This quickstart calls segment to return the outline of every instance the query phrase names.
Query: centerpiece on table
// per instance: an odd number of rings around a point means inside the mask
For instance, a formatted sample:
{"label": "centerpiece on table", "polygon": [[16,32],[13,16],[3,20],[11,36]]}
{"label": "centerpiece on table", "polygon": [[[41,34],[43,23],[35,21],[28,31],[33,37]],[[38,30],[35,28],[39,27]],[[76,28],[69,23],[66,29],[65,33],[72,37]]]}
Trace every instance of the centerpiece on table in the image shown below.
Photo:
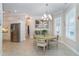
{"label": "centerpiece on table", "polygon": [[48,31],[46,30],[42,30],[42,35],[46,36]]}

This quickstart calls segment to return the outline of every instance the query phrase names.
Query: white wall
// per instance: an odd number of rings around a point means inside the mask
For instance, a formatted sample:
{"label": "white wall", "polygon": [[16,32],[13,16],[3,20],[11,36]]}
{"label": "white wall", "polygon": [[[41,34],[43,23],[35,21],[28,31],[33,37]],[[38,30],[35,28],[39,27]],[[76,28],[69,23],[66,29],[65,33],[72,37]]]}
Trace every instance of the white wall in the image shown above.
{"label": "white wall", "polygon": [[[67,10],[66,8],[65,11],[61,14],[58,15],[62,15],[62,36],[60,41],[62,42],[71,49],[77,54],[79,55],[79,20],[77,18],[79,15],[79,4],[70,4],[72,5],[68,6]],[[66,13],[71,9],[73,8],[76,8],[76,14],[75,18],[76,22],[76,37],[75,40],[77,41],[70,40],[70,39],[66,37]]]}
{"label": "white wall", "polygon": [[0,2],[0,23],[1,21],[0,30],[0,55],[2,55],[2,23],[3,19],[2,8],[2,4]]}
{"label": "white wall", "polygon": [[32,17],[31,21],[30,30],[30,35],[32,39],[34,34],[35,29],[34,31],[35,27],[35,21]]}
{"label": "white wall", "polygon": [[53,26],[53,35],[55,35],[55,18],[57,17],[61,17],[61,33],[59,39],[62,40],[65,38],[65,13],[63,11],[59,12],[59,13],[54,15]]}
{"label": "white wall", "polygon": [[26,35],[25,26],[25,22],[21,20],[20,21],[21,25],[20,30],[21,28],[20,33],[20,35],[21,41],[26,40]]}
{"label": "white wall", "polygon": [[49,24],[48,27],[49,25],[48,30],[49,30],[49,34],[53,35],[54,34],[53,30],[54,32],[53,26],[54,28],[53,24],[54,26],[53,22],[54,24],[53,20],[54,20],[52,16],[52,20],[49,20]]}

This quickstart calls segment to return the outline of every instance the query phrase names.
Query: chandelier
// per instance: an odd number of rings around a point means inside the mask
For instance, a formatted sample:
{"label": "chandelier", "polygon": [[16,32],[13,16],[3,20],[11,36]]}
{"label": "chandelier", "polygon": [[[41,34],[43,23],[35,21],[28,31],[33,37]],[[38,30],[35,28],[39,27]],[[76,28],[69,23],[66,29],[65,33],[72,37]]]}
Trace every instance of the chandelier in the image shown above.
{"label": "chandelier", "polygon": [[43,20],[52,20],[52,17],[50,13],[49,15],[49,11],[48,4],[45,4],[46,8],[47,6],[48,11],[46,11],[44,15],[42,17]]}

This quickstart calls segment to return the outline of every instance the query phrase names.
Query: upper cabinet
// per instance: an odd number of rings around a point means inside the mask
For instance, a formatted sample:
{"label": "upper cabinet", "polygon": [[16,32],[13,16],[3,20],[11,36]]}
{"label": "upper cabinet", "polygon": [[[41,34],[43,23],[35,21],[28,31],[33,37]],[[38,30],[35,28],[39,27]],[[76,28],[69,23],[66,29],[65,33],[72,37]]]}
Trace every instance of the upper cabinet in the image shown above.
{"label": "upper cabinet", "polygon": [[40,19],[41,20],[38,19],[36,20],[35,21],[35,28],[38,29],[48,29],[48,27],[49,21]]}

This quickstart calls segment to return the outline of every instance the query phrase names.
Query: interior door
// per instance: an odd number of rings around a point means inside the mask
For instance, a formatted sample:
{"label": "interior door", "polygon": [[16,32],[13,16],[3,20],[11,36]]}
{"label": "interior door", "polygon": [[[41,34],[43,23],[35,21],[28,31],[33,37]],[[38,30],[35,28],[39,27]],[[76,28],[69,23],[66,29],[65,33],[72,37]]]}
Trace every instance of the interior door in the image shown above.
{"label": "interior door", "polygon": [[15,24],[11,24],[11,41],[14,42],[19,42],[20,40],[20,23],[13,23]]}

